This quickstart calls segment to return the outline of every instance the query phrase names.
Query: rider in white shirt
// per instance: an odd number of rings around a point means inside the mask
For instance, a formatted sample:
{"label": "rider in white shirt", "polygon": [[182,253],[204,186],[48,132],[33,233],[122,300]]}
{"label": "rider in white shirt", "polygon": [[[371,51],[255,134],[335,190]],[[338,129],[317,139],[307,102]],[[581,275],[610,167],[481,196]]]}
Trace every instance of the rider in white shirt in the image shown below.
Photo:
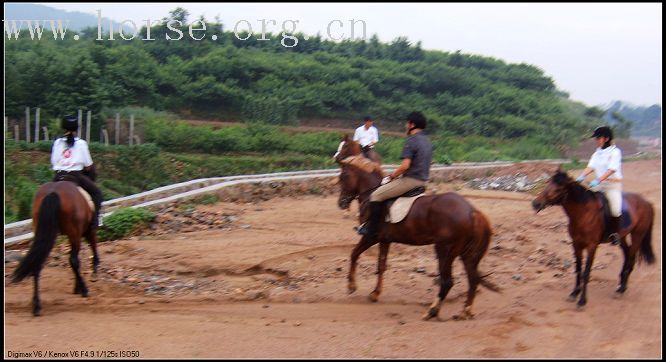
{"label": "rider in white shirt", "polygon": [[378,132],[377,128],[373,126],[373,120],[369,115],[364,118],[364,124],[356,129],[354,135],[353,140],[359,142],[359,143],[366,158],[372,158],[371,153],[375,151],[373,150],[374,146],[378,141]]}
{"label": "rider in white shirt", "polygon": [[620,149],[615,145],[611,143],[613,136],[612,130],[606,126],[596,128],[592,137],[596,139],[598,147],[590,159],[586,168],[577,179],[578,183],[584,181],[585,177],[594,171],[596,178],[589,183],[590,188],[602,191],[608,200],[612,218],[609,227],[609,239],[613,245],[619,244],[620,238],[620,220],[622,212],[622,173],[621,166],[622,154]]}
{"label": "rider in white shirt", "polygon": [[93,218],[91,226],[95,227],[102,226],[102,220],[99,215],[103,198],[102,192],[96,185],[94,181],[96,177],[92,159],[89,151],[87,142],[74,136],[78,129],[78,118],[75,116],[66,116],[62,122],[62,128],[65,130],[64,137],[56,139],[53,145],[51,156],[51,163],[55,172],[54,182],[61,181],[71,181],[76,183],[89,193],[95,205],[95,217]]}

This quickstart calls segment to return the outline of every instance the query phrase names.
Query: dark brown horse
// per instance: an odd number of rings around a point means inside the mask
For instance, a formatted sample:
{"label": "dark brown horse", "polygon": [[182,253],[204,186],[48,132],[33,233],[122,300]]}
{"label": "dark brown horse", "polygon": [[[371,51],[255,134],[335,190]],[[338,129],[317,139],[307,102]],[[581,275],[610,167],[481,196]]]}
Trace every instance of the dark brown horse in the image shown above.
{"label": "dark brown horse", "polygon": [[41,186],[36,193],[33,205],[33,221],[34,239],[28,253],[14,272],[12,278],[12,282],[18,282],[32,274],[34,278],[33,313],[36,317],[41,313],[41,304],[39,296],[39,277],[43,266],[50,252],[54,245],[58,234],[63,234],[68,236],[70,244],[70,263],[75,275],[75,280],[74,294],[80,294],[84,297],[88,297],[88,290],[80,273],[80,264],[78,255],[81,245],[81,239],[84,235],[89,242],[93,255],[92,265],[94,278],[97,272],[99,261],[96,245],[97,241],[96,228],[89,227],[94,214],[85,198],[79,191],[75,183],[67,181],[45,183]]}
{"label": "dark brown horse", "polygon": [[[579,293],[578,306],[583,307],[587,301],[586,291],[596,250],[599,244],[607,242],[606,227],[604,213],[596,193],[584,187],[574,180],[559,168],[544,189],[532,202],[533,207],[537,212],[551,205],[561,205],[569,219],[569,225],[568,230],[572,240],[576,262],[576,277],[575,288],[570,294],[568,300],[575,301]],[[633,269],[639,250],[643,259],[649,264],[654,263],[655,258],[651,245],[652,230],[654,219],[654,213],[653,206],[641,196],[631,193],[623,193],[623,218],[629,217],[631,223],[620,230],[621,244],[625,259],[620,276],[620,284],[615,293],[621,294],[626,291],[628,279]],[[581,275],[583,250],[587,252],[585,271]],[[627,244],[626,235],[631,234],[631,245]]]}
{"label": "dark brown horse", "polygon": [[[393,224],[382,222],[377,238],[363,237],[353,250],[351,256],[351,263],[348,279],[348,289],[351,294],[357,290],[355,276],[357,260],[362,253],[370,247],[378,243],[380,248],[378,263],[378,278],[376,287],[369,297],[371,301],[376,302],[381,292],[383,274],[386,269],[386,264],[390,243],[394,242],[412,245],[425,245],[434,244],[439,264],[440,288],[438,296],[424,316],[426,320],[437,316],[444,300],[453,285],[452,264],[456,256],[462,258],[469,281],[469,287],[462,318],[469,318],[473,317],[471,309],[478,284],[495,291],[500,291],[496,286],[482,278],[478,272],[478,265],[488,248],[492,232],[488,219],[461,196],[453,192],[442,194],[424,196],[417,199],[405,219],[398,223]],[[356,197],[366,200],[372,191],[380,185],[381,177],[377,172],[367,172],[352,165],[340,164],[343,169],[340,180],[341,187],[340,208]],[[346,139],[336,157],[338,162],[350,156],[360,154],[360,148],[356,142]],[[367,219],[367,208],[362,206],[361,219]]]}

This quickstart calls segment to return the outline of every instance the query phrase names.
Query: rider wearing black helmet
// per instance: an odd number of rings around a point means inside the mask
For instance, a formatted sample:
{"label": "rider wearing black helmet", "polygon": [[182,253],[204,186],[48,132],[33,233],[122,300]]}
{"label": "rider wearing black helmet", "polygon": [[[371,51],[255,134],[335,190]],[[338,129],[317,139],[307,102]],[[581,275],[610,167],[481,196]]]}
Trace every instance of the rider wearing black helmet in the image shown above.
{"label": "rider wearing black helmet", "polygon": [[609,203],[611,215],[611,221],[607,231],[609,240],[614,245],[619,244],[620,238],[620,221],[622,205],[622,175],[621,166],[622,154],[620,149],[616,145],[612,144],[613,137],[613,133],[610,127],[606,126],[602,126],[595,129],[592,136],[596,141],[598,147],[590,159],[586,168],[577,179],[578,183],[584,181],[585,177],[595,171],[596,178],[589,183],[590,188],[599,190],[604,193]]}
{"label": "rider wearing black helmet", "polygon": [[393,198],[398,197],[411,190],[426,184],[429,178],[430,167],[432,156],[432,145],[428,139],[422,131],[426,128],[426,119],[421,112],[412,112],[406,118],[405,128],[409,137],[405,143],[401,157],[403,160],[399,167],[382,181],[382,185],[371,194],[369,206],[370,214],[368,221],[358,230],[358,234],[376,236],[381,216],[383,201]]}
{"label": "rider wearing black helmet", "polygon": [[92,159],[89,151],[87,142],[75,136],[78,129],[78,117],[70,115],[63,118],[61,125],[64,131],[64,137],[56,139],[52,148],[51,161],[55,173],[54,182],[61,181],[71,181],[76,183],[89,193],[95,206],[95,216],[92,221],[91,226],[93,227],[102,226],[102,221],[99,215],[103,198],[102,192],[94,182],[96,176]]}

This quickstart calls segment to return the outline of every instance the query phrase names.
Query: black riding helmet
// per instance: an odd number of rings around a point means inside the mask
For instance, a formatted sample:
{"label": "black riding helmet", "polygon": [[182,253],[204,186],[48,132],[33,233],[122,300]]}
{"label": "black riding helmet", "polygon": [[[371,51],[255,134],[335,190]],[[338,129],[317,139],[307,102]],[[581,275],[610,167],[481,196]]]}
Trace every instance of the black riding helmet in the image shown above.
{"label": "black riding helmet", "polygon": [[602,126],[595,129],[593,135],[590,137],[593,138],[605,137],[609,139],[609,141],[613,140],[613,133],[611,128],[607,126]]}
{"label": "black riding helmet", "polygon": [[407,117],[407,121],[411,121],[414,125],[414,128],[425,129],[426,127],[426,119],[424,115],[420,112],[411,112]]}
{"label": "black riding helmet", "polygon": [[78,117],[74,115],[68,115],[63,118],[61,125],[63,129],[63,130],[75,132],[78,130]]}

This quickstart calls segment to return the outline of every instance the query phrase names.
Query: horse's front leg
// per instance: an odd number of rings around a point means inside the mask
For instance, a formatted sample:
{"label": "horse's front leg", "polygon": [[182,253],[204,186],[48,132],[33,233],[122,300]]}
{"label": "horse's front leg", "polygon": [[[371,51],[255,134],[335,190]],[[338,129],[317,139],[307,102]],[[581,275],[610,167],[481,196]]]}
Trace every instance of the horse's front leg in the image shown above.
{"label": "horse's front leg", "polygon": [[587,286],[589,281],[591,270],[595,255],[598,244],[594,243],[591,247],[588,248],[588,255],[586,261],[585,270],[583,276],[582,294],[577,304],[579,308],[581,308],[586,305],[587,301],[586,295],[587,293]]}
{"label": "horse's front leg", "polygon": [[582,268],[582,249],[574,248],[575,264],[575,278],[576,278],[574,290],[569,294],[568,301],[572,302],[576,300],[576,297],[580,294],[581,290]]}
{"label": "horse's front leg", "polygon": [[350,294],[355,292],[357,288],[355,277],[356,271],[356,267],[357,261],[360,255],[366,250],[373,245],[377,243],[377,239],[372,239],[364,235],[359,242],[355,247],[351,253],[350,268],[348,276],[348,290]]}
{"label": "horse's front leg", "polygon": [[377,284],[373,292],[369,296],[370,301],[377,302],[380,294],[381,294],[383,275],[386,269],[387,259],[390,243],[385,241],[380,242],[380,252],[378,258],[378,275]]}

